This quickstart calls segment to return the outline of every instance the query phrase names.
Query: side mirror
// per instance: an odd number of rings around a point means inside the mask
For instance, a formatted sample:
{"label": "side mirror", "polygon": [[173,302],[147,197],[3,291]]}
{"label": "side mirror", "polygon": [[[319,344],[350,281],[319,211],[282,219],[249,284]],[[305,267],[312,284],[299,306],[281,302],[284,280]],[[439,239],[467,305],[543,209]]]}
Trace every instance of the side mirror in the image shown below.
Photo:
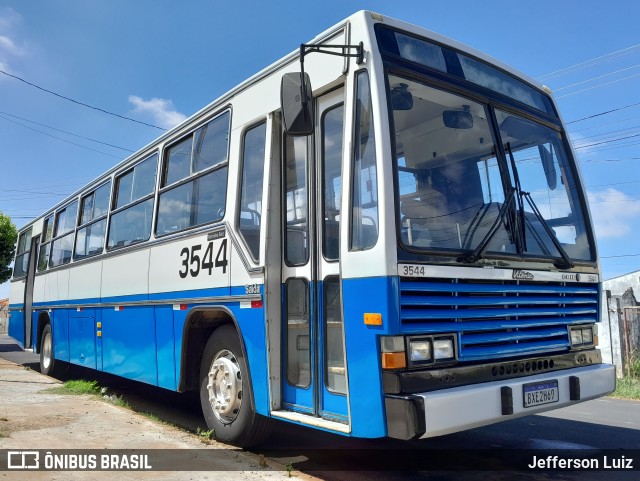
{"label": "side mirror", "polygon": [[444,124],[447,128],[458,129],[471,129],[473,126],[473,117],[470,111],[465,109],[461,111],[457,110],[451,110],[443,111],[442,115]]}
{"label": "side mirror", "polygon": [[281,85],[281,109],[283,114],[285,130],[289,135],[309,135],[313,133],[314,125],[313,118],[313,105],[312,90],[309,76],[305,73],[295,72],[297,73],[288,73],[283,75]]}

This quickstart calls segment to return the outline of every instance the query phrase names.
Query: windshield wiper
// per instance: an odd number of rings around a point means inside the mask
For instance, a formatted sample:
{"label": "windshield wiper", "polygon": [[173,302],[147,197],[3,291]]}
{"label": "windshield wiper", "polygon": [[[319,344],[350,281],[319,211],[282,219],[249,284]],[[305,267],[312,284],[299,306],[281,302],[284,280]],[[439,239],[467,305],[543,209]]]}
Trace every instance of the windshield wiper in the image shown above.
{"label": "windshield wiper", "polygon": [[526,241],[526,234],[525,215],[523,199],[527,200],[532,209],[534,214],[541,224],[553,243],[562,258],[562,262],[558,261],[554,261],[554,266],[559,269],[568,269],[574,267],[574,265],[567,253],[561,245],[554,232],[540,212],[537,206],[533,200],[529,192],[524,192],[521,187],[517,168],[511,145],[507,142],[505,149],[509,156],[515,180],[515,188],[518,194],[519,202],[519,215],[520,225],[518,231],[520,235],[522,252],[523,253],[527,252]]}
{"label": "windshield wiper", "polygon": [[518,196],[518,212],[514,219],[512,233],[516,242],[520,247],[519,251],[523,253],[526,252],[526,235],[524,203],[523,200],[526,199],[536,217],[541,224],[562,258],[562,261],[555,261],[554,266],[559,269],[569,269],[575,266],[574,264],[556,236],[554,232],[540,212],[529,192],[524,192],[521,188],[519,177],[516,168],[515,161],[511,147],[507,142],[505,150],[509,155],[514,175],[515,187],[512,187],[508,198],[500,209],[496,219],[489,230],[473,252],[469,255],[464,255],[457,258],[458,262],[471,264],[481,260],[490,242],[498,230],[499,226],[510,207],[514,202],[516,195]]}
{"label": "windshield wiper", "polygon": [[[570,269],[575,265],[570,258],[558,239],[554,232],[540,212],[529,192],[521,192],[522,198],[525,198],[531,207],[534,214],[543,227],[559,253],[562,258],[562,261],[555,261],[554,266],[559,269]],[[524,210],[524,205],[520,208]]]}
{"label": "windshield wiper", "polygon": [[508,211],[515,198],[516,190],[512,189],[508,197],[505,202],[501,207],[495,220],[492,225],[474,251],[469,255],[464,255],[457,258],[457,262],[472,264],[482,259],[483,255],[492,239],[497,232],[502,221],[505,215]]}

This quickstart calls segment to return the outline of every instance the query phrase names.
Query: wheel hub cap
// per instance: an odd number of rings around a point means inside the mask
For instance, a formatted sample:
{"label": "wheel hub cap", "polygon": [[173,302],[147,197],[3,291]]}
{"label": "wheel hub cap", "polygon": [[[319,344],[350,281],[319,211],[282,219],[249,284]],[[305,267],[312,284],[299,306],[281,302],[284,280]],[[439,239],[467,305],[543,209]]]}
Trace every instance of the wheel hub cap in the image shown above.
{"label": "wheel hub cap", "polygon": [[242,401],[242,381],[240,368],[237,360],[233,353],[227,350],[223,350],[218,353],[213,360],[208,375],[208,382],[207,387],[209,395],[209,400],[215,416],[223,423],[227,424],[233,422],[237,417]]}

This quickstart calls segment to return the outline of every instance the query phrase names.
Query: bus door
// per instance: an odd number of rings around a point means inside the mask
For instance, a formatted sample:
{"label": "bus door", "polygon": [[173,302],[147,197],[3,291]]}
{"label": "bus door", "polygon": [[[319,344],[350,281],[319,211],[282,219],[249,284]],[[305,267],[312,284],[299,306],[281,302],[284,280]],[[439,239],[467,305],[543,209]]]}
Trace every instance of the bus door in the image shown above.
{"label": "bus door", "polygon": [[25,280],[24,314],[25,330],[24,345],[25,349],[31,347],[35,347],[39,340],[33,338],[33,300],[34,284],[37,260],[39,249],[39,245],[40,235],[36,235],[31,240],[30,252],[27,270],[27,274]]}
{"label": "bus door", "polygon": [[284,409],[323,418],[341,423],[348,423],[348,411],[340,284],[339,233],[344,123],[343,89],[339,89],[316,99],[316,127],[314,136],[286,136],[283,140],[283,239],[283,320],[282,405]]}

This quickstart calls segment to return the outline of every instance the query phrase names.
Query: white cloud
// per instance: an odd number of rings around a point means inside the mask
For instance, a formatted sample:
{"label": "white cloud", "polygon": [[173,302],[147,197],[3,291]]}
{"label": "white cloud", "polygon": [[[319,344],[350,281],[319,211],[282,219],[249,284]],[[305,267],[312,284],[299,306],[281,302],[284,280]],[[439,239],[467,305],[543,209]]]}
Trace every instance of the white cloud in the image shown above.
{"label": "white cloud", "polygon": [[2,7],[0,10],[0,31],[7,31],[12,29],[16,26],[22,22],[22,16],[17,12],[13,9],[9,7]]}
{"label": "white cloud", "polygon": [[27,53],[27,47],[16,42],[13,32],[18,25],[22,23],[22,17],[14,10],[10,8],[0,8],[0,65],[4,71],[12,72],[8,62],[13,58],[23,56]]}
{"label": "white cloud", "polygon": [[159,126],[169,129],[173,127],[186,119],[185,115],[176,111],[171,100],[168,100],[154,97],[149,100],[145,100],[140,97],[134,95],[130,95],[128,100],[135,106],[133,112],[149,114]]}
{"label": "white cloud", "polygon": [[24,49],[16,45],[12,39],[4,35],[0,35],[0,51],[3,51],[9,54],[19,56],[24,54]]}
{"label": "white cloud", "polygon": [[597,238],[609,238],[624,237],[630,233],[632,224],[640,224],[640,200],[635,199],[622,192],[613,188],[609,188],[605,190],[588,192],[588,197],[590,205],[590,209],[594,223]]}

